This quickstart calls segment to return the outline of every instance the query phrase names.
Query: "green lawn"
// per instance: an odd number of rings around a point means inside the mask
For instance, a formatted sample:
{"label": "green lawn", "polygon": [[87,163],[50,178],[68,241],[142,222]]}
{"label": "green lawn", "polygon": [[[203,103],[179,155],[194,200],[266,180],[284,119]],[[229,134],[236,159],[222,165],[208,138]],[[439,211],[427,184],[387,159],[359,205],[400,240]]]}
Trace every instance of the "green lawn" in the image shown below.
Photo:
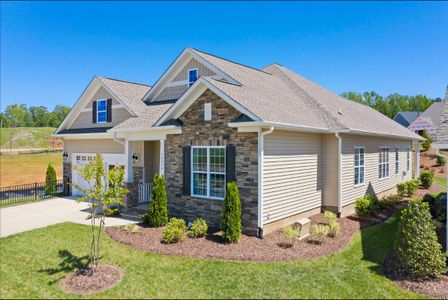
{"label": "green lawn", "polygon": [[[384,224],[367,229],[355,235],[351,245],[342,252],[318,259],[280,263],[258,263],[217,261],[163,256],[134,250],[106,238],[102,262],[116,264],[126,272],[123,281],[113,289],[89,296],[100,298],[283,298],[414,298],[419,296],[398,288],[380,274],[381,264],[385,255],[392,243],[396,230],[397,222],[395,218],[391,218]],[[77,265],[84,261],[89,248],[89,226],[65,223],[9,237],[0,240],[0,274],[1,278],[0,293],[2,298],[22,297],[29,298],[64,298],[77,296],[64,294],[58,287],[59,281]]]}
{"label": "green lawn", "polygon": [[438,185],[443,187],[443,191],[446,192],[446,182],[447,178],[445,177],[441,177],[435,176],[434,179],[434,183]]}

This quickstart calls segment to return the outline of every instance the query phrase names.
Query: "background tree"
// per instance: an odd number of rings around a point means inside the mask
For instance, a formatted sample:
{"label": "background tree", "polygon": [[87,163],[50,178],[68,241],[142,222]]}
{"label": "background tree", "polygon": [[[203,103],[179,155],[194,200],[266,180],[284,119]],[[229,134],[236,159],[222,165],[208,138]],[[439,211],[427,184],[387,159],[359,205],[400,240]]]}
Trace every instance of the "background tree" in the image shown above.
{"label": "background tree", "polygon": [[422,144],[422,148],[426,151],[428,151],[429,150],[432,143],[433,142],[431,137],[426,130],[423,130],[421,134],[422,137],[426,139],[425,140]]}
{"label": "background tree", "polygon": [[105,222],[105,215],[101,213],[109,206],[114,205],[124,205],[123,200],[128,192],[124,182],[124,168],[120,167],[113,168],[107,172],[105,170],[105,164],[101,154],[97,154],[94,160],[88,163],[86,166],[79,169],[79,173],[84,180],[88,183],[89,188],[84,188],[76,184],[73,185],[85,195],[78,200],[78,202],[89,202],[89,208],[88,215],[91,221],[92,233],[90,253],[90,261],[92,265],[92,271],[96,271],[100,257],[101,235]]}

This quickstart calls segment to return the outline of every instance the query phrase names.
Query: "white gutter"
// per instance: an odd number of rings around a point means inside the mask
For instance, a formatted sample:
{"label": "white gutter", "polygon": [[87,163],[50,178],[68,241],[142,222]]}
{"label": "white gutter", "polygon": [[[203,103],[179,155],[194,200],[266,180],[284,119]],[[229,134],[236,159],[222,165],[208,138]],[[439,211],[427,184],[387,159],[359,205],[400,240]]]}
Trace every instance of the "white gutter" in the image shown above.
{"label": "white gutter", "polygon": [[335,133],[335,135],[338,140],[338,212],[337,210],[339,216],[340,215],[342,211],[342,139],[339,133]]}
{"label": "white gutter", "polygon": [[274,131],[274,126],[271,126],[269,130],[264,132],[263,132],[261,128],[258,132],[258,220],[259,236],[263,239],[263,168],[264,146],[264,136],[268,135]]}
{"label": "white gutter", "polygon": [[119,139],[118,139],[116,135],[117,135],[117,132],[114,132],[112,137],[114,141],[124,146],[126,146],[126,142]]}

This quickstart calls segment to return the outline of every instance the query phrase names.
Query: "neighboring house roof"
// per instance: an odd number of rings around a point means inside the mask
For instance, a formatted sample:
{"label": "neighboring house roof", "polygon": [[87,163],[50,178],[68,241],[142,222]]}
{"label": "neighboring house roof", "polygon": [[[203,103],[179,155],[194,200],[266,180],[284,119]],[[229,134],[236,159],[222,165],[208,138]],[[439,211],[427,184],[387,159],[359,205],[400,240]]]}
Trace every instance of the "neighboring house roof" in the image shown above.
{"label": "neighboring house roof", "polygon": [[[396,123],[392,120],[371,108],[343,98],[327,90],[280,65],[273,64],[261,70],[256,69],[237,63],[194,49],[188,49],[236,80],[240,84],[234,84],[212,76],[203,78],[227,95],[262,121],[267,122],[287,124],[331,130],[347,130],[359,133],[370,133],[384,135],[398,136],[422,140],[419,136]],[[169,110],[158,122],[158,125],[171,115]]]}
{"label": "neighboring house roof", "polygon": [[445,99],[440,116],[436,138],[437,142],[434,146],[438,148],[444,149],[448,149],[448,85],[446,89]]}
{"label": "neighboring house roof", "polygon": [[437,128],[440,120],[440,117],[444,102],[435,102],[413,122],[411,124],[408,128],[414,131],[427,130],[429,133],[434,134],[437,132]]}
{"label": "neighboring house roof", "polygon": [[394,121],[407,128],[421,113],[422,112],[412,112],[409,111],[405,112],[398,112],[393,119]]}

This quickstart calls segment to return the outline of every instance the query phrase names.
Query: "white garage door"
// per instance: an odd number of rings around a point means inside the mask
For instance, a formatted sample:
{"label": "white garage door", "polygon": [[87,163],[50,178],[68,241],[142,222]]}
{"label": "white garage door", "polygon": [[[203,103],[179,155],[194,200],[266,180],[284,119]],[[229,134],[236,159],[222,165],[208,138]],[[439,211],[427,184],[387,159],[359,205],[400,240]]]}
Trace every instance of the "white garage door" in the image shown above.
{"label": "white garage door", "polygon": [[[90,153],[72,153],[72,180],[73,184],[78,184],[81,188],[86,189],[90,187],[88,183],[81,177],[78,170],[93,160],[96,154]],[[106,170],[112,169],[117,166],[125,166],[126,158],[125,154],[103,154],[103,159],[106,165]],[[83,196],[83,193],[74,186],[73,185],[72,192],[72,196]]]}

